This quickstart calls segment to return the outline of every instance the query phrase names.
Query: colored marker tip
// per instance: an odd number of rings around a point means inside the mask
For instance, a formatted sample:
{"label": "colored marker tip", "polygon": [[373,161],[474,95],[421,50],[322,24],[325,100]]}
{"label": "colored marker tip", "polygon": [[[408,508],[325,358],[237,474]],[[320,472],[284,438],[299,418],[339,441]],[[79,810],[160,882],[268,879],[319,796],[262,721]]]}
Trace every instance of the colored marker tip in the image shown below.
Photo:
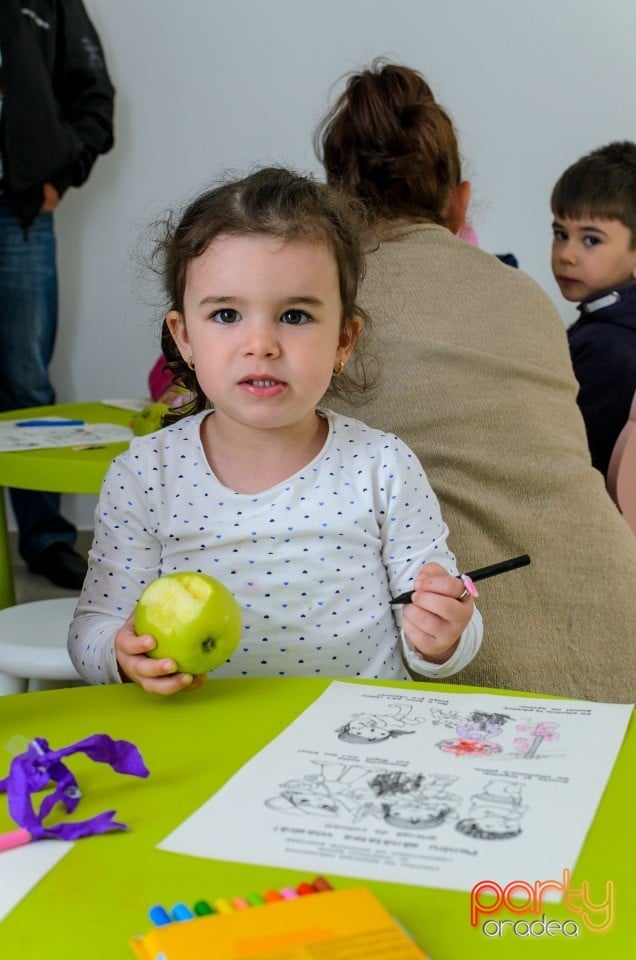
{"label": "colored marker tip", "polygon": [[319,876],[314,879],[312,883],[313,888],[317,892],[324,892],[333,890],[333,887],[326,878]]}

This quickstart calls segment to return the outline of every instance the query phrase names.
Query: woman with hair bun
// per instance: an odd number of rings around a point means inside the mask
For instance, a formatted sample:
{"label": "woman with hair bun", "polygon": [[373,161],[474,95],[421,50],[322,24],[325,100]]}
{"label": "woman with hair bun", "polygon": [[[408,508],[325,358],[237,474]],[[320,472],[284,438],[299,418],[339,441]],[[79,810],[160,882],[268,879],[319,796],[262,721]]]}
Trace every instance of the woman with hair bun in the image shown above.
{"label": "woman with hair bun", "polygon": [[374,322],[370,345],[384,368],[379,388],[359,412],[369,424],[398,434],[417,453],[438,495],[449,524],[460,569],[472,569],[527,551],[533,560],[529,568],[487,581],[480,593],[485,642],[472,662],[448,681],[605,701],[634,702],[634,584],[636,580],[636,541],[606,493],[602,476],[592,468],[563,323],[553,303],[532,279],[455,236],[464,223],[471,187],[462,177],[457,135],[451,120],[420,73],[408,67],[375,60],[371,68],[349,76],[344,91],[316,130],[315,144],[330,184],[338,185],[364,201],[373,220],[366,274],[359,300]]}

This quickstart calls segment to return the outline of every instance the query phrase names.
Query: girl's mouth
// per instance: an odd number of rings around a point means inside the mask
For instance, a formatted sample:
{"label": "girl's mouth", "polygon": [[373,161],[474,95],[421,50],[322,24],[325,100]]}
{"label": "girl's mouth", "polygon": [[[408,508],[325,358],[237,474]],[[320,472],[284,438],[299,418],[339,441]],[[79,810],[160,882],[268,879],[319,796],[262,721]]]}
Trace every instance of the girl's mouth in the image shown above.
{"label": "girl's mouth", "polygon": [[263,397],[268,397],[275,396],[283,392],[287,386],[286,383],[275,378],[267,377],[254,377],[248,376],[240,381],[239,386],[243,388],[246,392]]}

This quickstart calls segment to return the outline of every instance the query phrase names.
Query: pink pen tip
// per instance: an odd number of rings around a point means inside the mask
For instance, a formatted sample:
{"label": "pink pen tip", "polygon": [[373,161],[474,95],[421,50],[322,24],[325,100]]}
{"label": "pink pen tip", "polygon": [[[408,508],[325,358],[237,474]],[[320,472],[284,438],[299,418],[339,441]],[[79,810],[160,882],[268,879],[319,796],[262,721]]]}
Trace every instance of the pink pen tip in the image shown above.
{"label": "pink pen tip", "polygon": [[19,828],[19,829],[0,835],[0,852],[8,850],[28,843],[33,839],[29,831],[23,828]]}
{"label": "pink pen tip", "polygon": [[468,574],[460,574],[460,578],[465,587],[470,595],[474,598],[478,597],[478,591],[472,580]]}

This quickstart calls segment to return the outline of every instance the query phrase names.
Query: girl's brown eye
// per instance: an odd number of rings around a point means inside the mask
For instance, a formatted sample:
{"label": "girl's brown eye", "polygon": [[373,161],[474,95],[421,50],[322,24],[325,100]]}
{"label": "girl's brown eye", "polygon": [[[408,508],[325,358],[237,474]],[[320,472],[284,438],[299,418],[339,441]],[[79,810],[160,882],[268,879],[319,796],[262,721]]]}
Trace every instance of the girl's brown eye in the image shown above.
{"label": "girl's brown eye", "polygon": [[223,308],[211,314],[211,319],[212,319],[221,324],[231,324],[237,322],[240,318],[240,314],[236,310],[229,308]]}
{"label": "girl's brown eye", "polygon": [[311,317],[304,311],[295,309],[291,309],[284,312],[281,317],[281,322],[291,325],[299,325],[307,323],[311,321]]}

